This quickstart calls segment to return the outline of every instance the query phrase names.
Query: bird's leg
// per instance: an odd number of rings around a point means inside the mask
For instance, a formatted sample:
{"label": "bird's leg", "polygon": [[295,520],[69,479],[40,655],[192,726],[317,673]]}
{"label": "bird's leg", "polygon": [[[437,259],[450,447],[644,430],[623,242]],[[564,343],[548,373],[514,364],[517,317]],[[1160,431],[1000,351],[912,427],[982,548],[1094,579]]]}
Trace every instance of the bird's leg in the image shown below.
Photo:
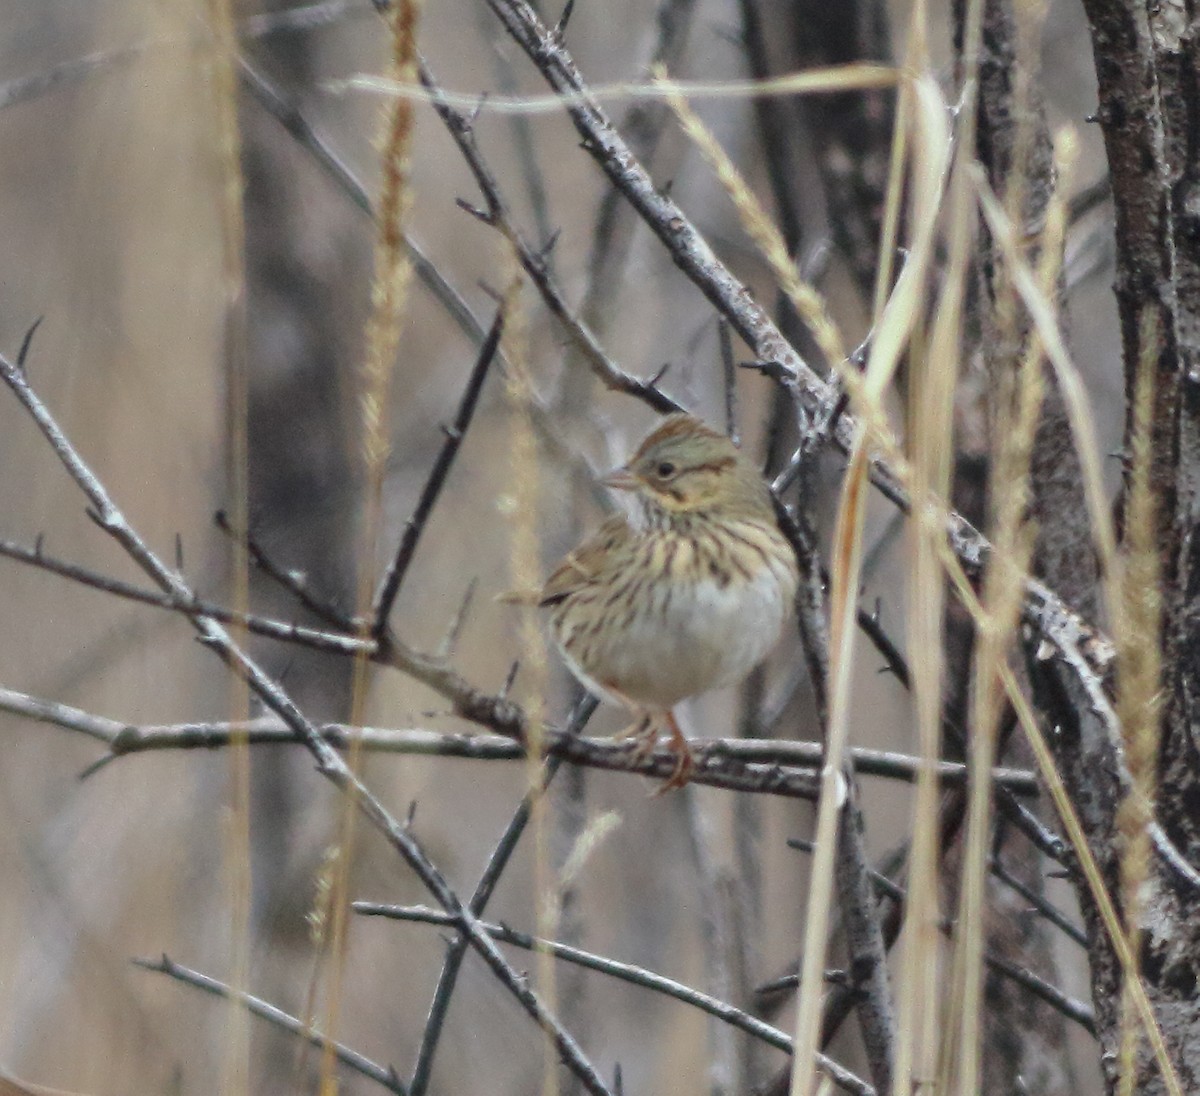
{"label": "bird's leg", "polygon": [[689,782],[695,767],[695,761],[688,741],[680,729],[672,711],[667,711],[664,722],[670,735],[668,746],[676,758],[676,764],[670,776],[656,794],[661,794],[669,790],[682,787]]}
{"label": "bird's leg", "polygon": [[640,717],[613,737],[619,740],[628,739],[636,740],[632,756],[639,763],[646,761],[653,752],[657,739],[659,719],[649,713],[642,713]]}

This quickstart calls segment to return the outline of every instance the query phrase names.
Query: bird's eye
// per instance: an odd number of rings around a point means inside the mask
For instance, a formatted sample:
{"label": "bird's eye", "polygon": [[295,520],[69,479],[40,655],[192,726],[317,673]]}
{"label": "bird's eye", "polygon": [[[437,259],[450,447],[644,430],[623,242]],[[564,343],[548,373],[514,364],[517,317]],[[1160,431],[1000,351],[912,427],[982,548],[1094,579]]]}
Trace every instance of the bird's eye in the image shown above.
{"label": "bird's eye", "polygon": [[659,477],[665,479],[673,475],[676,471],[676,467],[674,463],[668,461],[664,461],[658,464],[656,471]]}

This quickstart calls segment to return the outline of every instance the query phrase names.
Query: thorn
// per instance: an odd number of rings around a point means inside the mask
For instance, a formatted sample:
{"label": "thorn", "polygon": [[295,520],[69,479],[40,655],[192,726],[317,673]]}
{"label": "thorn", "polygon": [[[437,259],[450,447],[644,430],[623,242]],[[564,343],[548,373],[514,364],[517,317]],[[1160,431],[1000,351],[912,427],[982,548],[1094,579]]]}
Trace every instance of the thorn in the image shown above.
{"label": "thorn", "polygon": [[89,506],[85,508],[85,515],[95,524],[102,529],[106,527],[103,519],[99,513],[94,507]]}
{"label": "thorn", "polygon": [[228,516],[224,509],[217,509],[213,515],[213,520],[215,525],[224,532],[230,532]]}
{"label": "thorn", "polygon": [[417,800],[413,799],[409,805],[405,820],[404,826],[406,830],[411,829],[414,822],[417,809]]}
{"label": "thorn", "polygon": [[849,404],[849,393],[842,390],[830,414],[825,427],[826,431],[831,432],[847,409]]}
{"label": "thorn", "polygon": [[452,655],[464,625],[473,600],[478,583],[477,577],[473,577],[468,584],[458,610],[437,650],[437,657],[447,661]]}
{"label": "thorn", "polygon": [[650,379],[647,383],[648,388],[653,388],[657,386],[670,369],[672,363],[666,361],[662,366]]}
{"label": "thorn", "polygon": [[44,533],[39,532],[35,538],[34,553],[36,558],[41,559],[43,554],[44,537]]}
{"label": "thorn", "polygon": [[485,224],[490,225],[494,224],[494,219],[493,215],[479,207],[475,206],[461,198],[456,198],[456,204],[458,207]]}
{"label": "thorn", "polygon": [[460,116],[464,129],[467,134],[472,135],[474,125],[481,113],[488,99],[488,93],[485,91],[480,94],[478,101],[469,114],[465,116]]}
{"label": "thorn", "polygon": [[181,533],[175,532],[175,556],[176,570],[182,574],[184,568],[183,543]]}
{"label": "thorn", "polygon": [[548,240],[536,254],[535,259],[539,265],[545,265],[556,245],[561,235],[561,228],[554,230]]}
{"label": "thorn", "polygon": [[500,692],[500,699],[507,699],[508,696],[517,676],[520,664],[518,659],[512,663]]}
{"label": "thorn", "polygon": [[109,753],[104,755],[84,768],[78,775],[77,780],[82,783],[87,780],[116,759],[117,753]]}
{"label": "thorn", "polygon": [[31,324],[24,337],[20,349],[17,356],[16,364],[19,371],[24,375],[26,361],[33,337],[43,321],[44,315],[39,317]]}
{"label": "thorn", "polygon": [[567,0],[560,16],[551,33],[552,40],[558,45],[562,44],[566,28],[573,12],[575,4],[575,0]]}
{"label": "thorn", "polygon": [[494,301],[499,305],[503,305],[505,301],[504,295],[484,280],[480,279],[477,283],[478,287]]}

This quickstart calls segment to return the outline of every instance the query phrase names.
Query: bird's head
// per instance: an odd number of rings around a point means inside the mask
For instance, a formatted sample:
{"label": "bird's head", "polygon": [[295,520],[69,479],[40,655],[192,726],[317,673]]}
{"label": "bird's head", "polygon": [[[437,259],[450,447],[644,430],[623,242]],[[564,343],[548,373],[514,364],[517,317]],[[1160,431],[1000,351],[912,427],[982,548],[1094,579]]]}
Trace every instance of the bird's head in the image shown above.
{"label": "bird's head", "polygon": [[758,472],[726,436],[715,431],[687,413],[671,415],[645,439],[626,465],[603,479],[607,487],[633,492],[648,518],[698,513],[710,513],[731,516],[760,516],[771,513],[768,491]]}

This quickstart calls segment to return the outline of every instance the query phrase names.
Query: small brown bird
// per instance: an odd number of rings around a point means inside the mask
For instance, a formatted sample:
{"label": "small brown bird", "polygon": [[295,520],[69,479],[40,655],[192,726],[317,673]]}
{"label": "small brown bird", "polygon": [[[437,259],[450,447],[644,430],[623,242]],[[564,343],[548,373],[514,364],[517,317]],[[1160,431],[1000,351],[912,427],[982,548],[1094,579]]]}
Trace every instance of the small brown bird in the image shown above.
{"label": "small brown bird", "polygon": [[663,789],[685,784],[694,763],[671,709],[685,698],[738,682],[773,649],[792,607],[799,576],[793,550],[779,529],[769,491],[755,466],[724,436],[688,414],[671,415],[644,440],[627,464],[602,481],[609,487],[634,494],[634,516],[613,516],[560,563],[540,593],[539,604],[550,609],[550,632],[571,671],[589,691],[632,712],[636,718],[629,730],[650,750],[663,726],[670,734],[678,765]]}

